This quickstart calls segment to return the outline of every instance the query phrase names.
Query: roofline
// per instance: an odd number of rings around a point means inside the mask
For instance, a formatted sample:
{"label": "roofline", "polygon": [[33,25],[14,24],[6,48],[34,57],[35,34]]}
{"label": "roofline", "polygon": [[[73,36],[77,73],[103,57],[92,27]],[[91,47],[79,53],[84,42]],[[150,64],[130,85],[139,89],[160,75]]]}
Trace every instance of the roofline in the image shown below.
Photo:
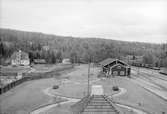
{"label": "roofline", "polygon": [[121,60],[117,59],[116,59],[112,61],[111,62],[104,65],[101,64],[102,67],[103,65],[103,67],[115,61],[117,61],[115,62],[119,61],[126,65],[127,66],[129,66],[127,63]]}
{"label": "roofline", "polygon": [[116,64],[111,67],[112,68],[118,65],[119,65],[123,66],[128,67],[128,66],[123,65],[119,63]]}
{"label": "roofline", "polygon": [[109,59],[111,59],[111,62],[115,61],[115,59],[109,58],[106,59],[98,63],[103,66],[105,65],[101,64],[103,62]]}
{"label": "roofline", "polygon": [[129,65],[127,63],[121,60],[117,59],[118,60],[123,63],[127,65],[128,67]]}

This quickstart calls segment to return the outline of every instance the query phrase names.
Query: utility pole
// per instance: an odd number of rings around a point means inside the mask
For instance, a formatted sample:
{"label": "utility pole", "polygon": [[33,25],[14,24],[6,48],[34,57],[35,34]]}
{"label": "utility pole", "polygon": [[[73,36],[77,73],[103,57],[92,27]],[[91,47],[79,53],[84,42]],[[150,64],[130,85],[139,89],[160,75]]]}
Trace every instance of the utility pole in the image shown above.
{"label": "utility pole", "polygon": [[75,67],[75,56],[73,56],[73,63]]}
{"label": "utility pole", "polygon": [[138,69],[138,76],[140,72],[139,66],[137,67]]}
{"label": "utility pole", "polygon": [[[163,50],[162,52],[163,49],[163,45],[161,43],[160,50],[160,63],[159,67],[161,68],[162,58],[162,54]],[[163,67],[163,64],[162,65]]]}
{"label": "utility pole", "polygon": [[93,67],[93,75],[94,73],[94,56],[92,57]]}
{"label": "utility pole", "polygon": [[88,96],[90,93],[90,86],[89,88],[90,84],[90,78],[89,80],[90,76],[90,61],[89,59],[88,68]]}

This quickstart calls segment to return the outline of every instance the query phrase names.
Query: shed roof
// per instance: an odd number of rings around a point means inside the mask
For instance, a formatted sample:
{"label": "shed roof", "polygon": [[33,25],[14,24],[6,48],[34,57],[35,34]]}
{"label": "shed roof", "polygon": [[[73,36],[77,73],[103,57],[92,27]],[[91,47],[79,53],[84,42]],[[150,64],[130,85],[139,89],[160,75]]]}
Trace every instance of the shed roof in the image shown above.
{"label": "shed roof", "polygon": [[103,66],[105,66],[116,61],[117,61],[117,64],[119,62],[126,66],[128,66],[128,64],[121,60],[109,58],[107,59],[106,59],[100,62],[99,64]]}
{"label": "shed roof", "polygon": [[43,64],[46,63],[45,59],[34,59],[34,63],[39,63]]}
{"label": "shed roof", "polygon": [[100,65],[104,66],[114,61],[116,59],[108,58],[104,60],[99,63]]}

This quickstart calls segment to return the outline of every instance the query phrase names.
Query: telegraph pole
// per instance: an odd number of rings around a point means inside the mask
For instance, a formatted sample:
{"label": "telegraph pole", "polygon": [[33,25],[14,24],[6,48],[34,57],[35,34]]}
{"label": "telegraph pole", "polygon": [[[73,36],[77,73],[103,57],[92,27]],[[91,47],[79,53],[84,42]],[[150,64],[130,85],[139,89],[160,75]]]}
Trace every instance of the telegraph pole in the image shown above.
{"label": "telegraph pole", "polygon": [[88,68],[88,96],[90,93],[90,78],[89,80],[90,76],[90,61],[89,59]]}
{"label": "telegraph pole", "polygon": [[140,72],[139,67],[138,65],[137,69],[138,69],[137,73],[138,71],[138,76]]}
{"label": "telegraph pole", "polygon": [[92,57],[93,67],[93,76],[94,74],[94,56]]}

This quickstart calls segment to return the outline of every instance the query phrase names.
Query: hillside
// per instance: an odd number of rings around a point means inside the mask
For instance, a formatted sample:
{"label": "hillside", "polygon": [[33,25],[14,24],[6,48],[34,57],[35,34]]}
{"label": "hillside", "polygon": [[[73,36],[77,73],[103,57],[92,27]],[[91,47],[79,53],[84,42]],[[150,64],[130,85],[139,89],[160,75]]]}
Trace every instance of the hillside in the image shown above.
{"label": "hillside", "polygon": [[[32,59],[37,58],[43,58],[48,59],[48,63],[49,62],[54,62],[56,61],[52,61],[54,58],[61,59],[65,57],[70,57],[73,61],[77,61],[81,60],[88,61],[91,56],[91,60],[98,62],[104,59],[109,57],[116,58],[120,58],[127,55],[131,55],[142,56],[148,53],[152,53],[150,54],[154,56],[154,58],[159,58],[161,54],[162,56],[162,51],[166,50],[167,48],[166,44],[162,45],[158,44],[145,43],[135,42],[119,41],[107,39],[93,38],[80,38],[51,35],[52,34],[47,34],[32,32],[28,32],[15,30],[7,29],[0,29],[0,33],[1,47],[3,46],[0,53],[2,58],[6,58],[10,57],[13,52],[19,49],[24,50],[22,51],[28,52]],[[50,58],[46,57],[50,54]],[[161,48],[165,46],[166,47],[162,50],[163,49]]]}

